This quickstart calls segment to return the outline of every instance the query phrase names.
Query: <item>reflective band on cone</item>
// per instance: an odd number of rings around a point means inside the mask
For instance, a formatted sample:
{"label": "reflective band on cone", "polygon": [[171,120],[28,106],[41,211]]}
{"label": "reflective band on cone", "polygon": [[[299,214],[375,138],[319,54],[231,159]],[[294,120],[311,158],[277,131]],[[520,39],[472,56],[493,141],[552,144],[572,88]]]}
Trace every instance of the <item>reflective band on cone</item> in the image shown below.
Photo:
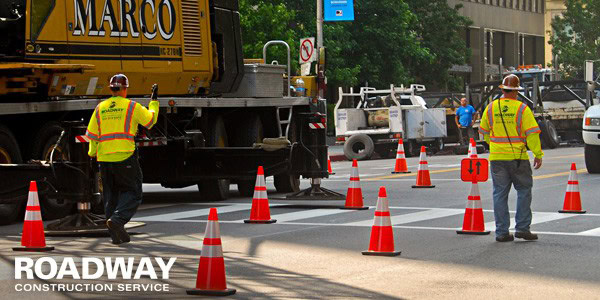
{"label": "reflective band on cone", "polygon": [[186,290],[187,295],[220,296],[226,296],[236,294],[236,289],[227,289],[225,267],[220,236],[220,230],[218,222],[217,208],[211,208],[210,210],[200,259],[195,289]]}
{"label": "reflective band on cone", "polygon": [[486,235],[490,233],[490,231],[485,231],[484,217],[481,202],[480,194],[477,182],[473,182],[471,188],[468,198],[468,200],[464,216],[462,230],[456,232],[459,234]]}
{"label": "reflective band on cone", "polygon": [[54,247],[46,247],[44,228],[41,214],[41,210],[39,201],[37,185],[35,181],[31,181],[30,186],[25,216],[24,220],[23,229],[21,240],[21,247],[17,247],[13,248],[13,251],[44,252],[55,250]]}
{"label": "reflective band on cone", "polygon": [[478,158],[477,149],[477,147],[474,139],[472,137],[470,140],[468,154],[468,158]]}
{"label": "reflective band on cone", "polygon": [[418,169],[418,171],[416,185],[413,185],[412,188],[434,188],[435,186],[436,185],[431,185],[430,175],[429,173],[427,160],[426,155],[426,147],[422,145],[421,149],[420,158]]}
{"label": "reflective band on cone", "polygon": [[403,143],[403,139],[399,139],[396,158],[395,168],[392,174],[407,173],[411,173],[407,168],[407,164],[405,154]]}
{"label": "reflective band on cone", "polygon": [[559,213],[573,213],[582,214],[587,212],[582,210],[581,199],[578,183],[578,179],[576,165],[575,163],[572,163],[566,191],[565,195],[564,200],[563,210],[559,210]]}
{"label": "reflective band on cone", "polygon": [[363,206],[363,201],[362,188],[361,190],[359,175],[357,161],[353,160],[350,180],[349,187],[347,193],[345,205],[342,209],[347,209],[364,210],[369,208]]}
{"label": "reflective band on cone", "polygon": [[270,210],[267,193],[266,184],[263,167],[259,165],[258,169],[253,198],[250,219],[243,221],[246,223],[270,224],[277,222],[273,218],[272,220],[270,214]]}
{"label": "reflective band on cone", "polygon": [[400,255],[401,251],[394,251],[394,242],[393,231],[390,217],[389,206],[385,187],[380,187],[379,195],[375,212],[374,222],[372,227],[370,239],[369,250],[361,252],[364,255],[395,256]]}

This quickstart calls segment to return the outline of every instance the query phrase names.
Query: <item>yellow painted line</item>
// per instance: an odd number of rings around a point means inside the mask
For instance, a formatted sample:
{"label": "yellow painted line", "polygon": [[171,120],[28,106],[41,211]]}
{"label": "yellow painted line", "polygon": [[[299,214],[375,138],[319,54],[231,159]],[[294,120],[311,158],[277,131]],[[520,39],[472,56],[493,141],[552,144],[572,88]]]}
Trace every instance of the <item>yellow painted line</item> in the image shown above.
{"label": "yellow painted line", "polygon": [[[533,178],[534,180],[539,179],[544,179],[551,178],[555,177],[566,176],[570,175],[570,171],[566,171],[568,172],[555,173],[543,175],[533,176]],[[578,168],[577,173],[587,173],[587,169],[579,169]]]}
{"label": "yellow painted line", "polygon": [[554,159],[567,158],[584,157],[584,154],[577,154],[575,155],[558,156],[554,157],[545,157],[542,159]]}
{"label": "yellow painted line", "polygon": [[[416,176],[418,172],[414,171],[416,172],[405,174],[399,174],[391,175],[365,179],[364,181],[374,181],[386,179],[391,179],[405,177]],[[449,169],[446,169],[431,171],[428,172],[431,174],[443,173],[455,171],[460,171],[460,168],[453,168]]]}

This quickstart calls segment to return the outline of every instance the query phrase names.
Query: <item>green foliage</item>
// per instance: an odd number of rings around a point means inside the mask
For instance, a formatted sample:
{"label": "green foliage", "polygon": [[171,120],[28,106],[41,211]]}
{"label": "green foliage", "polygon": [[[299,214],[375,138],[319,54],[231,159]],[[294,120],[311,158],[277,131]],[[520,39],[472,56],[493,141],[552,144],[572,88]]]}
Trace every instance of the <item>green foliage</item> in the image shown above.
{"label": "green foliage", "polygon": [[[598,25],[600,22],[600,0],[565,0],[565,5],[567,9],[564,13],[562,17],[555,17],[552,21],[552,26],[553,34],[549,42],[553,47],[553,55],[557,55],[558,61],[558,69],[565,79],[581,79],[583,76],[583,69],[585,60],[594,60],[599,58],[600,48],[600,31]],[[596,71],[600,69],[595,67]]]}
{"label": "green foliage", "polygon": [[[390,84],[433,83],[443,87],[449,81],[448,70],[453,64],[464,64],[469,54],[459,34],[468,24],[468,20],[458,15],[457,8],[450,8],[444,0],[423,1],[419,0],[355,0],[355,22],[332,22],[324,24],[324,43],[327,48],[327,74],[329,87],[363,85],[368,82],[370,87],[387,88]],[[288,42],[292,48],[292,59],[295,70],[298,66],[299,39],[303,37],[316,36],[316,1],[278,0],[240,0],[242,20],[245,57],[261,57],[263,43],[275,39],[282,39]],[[285,61],[284,49],[269,51],[269,61],[273,56],[281,63]]]}

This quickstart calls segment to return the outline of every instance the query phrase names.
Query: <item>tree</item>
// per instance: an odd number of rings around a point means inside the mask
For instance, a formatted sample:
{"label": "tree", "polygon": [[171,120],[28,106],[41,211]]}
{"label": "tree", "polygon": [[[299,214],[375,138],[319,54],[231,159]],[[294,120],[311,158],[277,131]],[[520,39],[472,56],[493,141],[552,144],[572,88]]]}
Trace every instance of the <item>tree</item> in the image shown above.
{"label": "tree", "polygon": [[[457,5],[453,8],[448,5],[446,0],[430,0],[426,1],[418,0],[407,0],[410,9],[417,17],[417,21],[413,29],[417,34],[422,46],[428,50],[432,57],[430,61],[425,61],[419,66],[413,69],[415,75],[419,78],[421,83],[435,85],[439,87],[450,86],[456,81],[448,72],[453,65],[461,65],[466,64],[471,53],[460,34],[463,31],[473,22],[469,19],[458,14],[463,5]],[[458,88],[462,90],[463,86],[449,88],[454,89]]]}
{"label": "tree", "polygon": [[[553,67],[558,69],[565,79],[579,79],[583,77],[583,68],[585,60],[593,60],[598,59],[600,52],[600,31],[598,25],[600,22],[600,0],[565,0],[566,11],[560,16],[555,17],[552,21],[552,34],[549,42],[553,47],[552,52],[558,59],[558,65]],[[600,70],[597,66],[594,70]]]}

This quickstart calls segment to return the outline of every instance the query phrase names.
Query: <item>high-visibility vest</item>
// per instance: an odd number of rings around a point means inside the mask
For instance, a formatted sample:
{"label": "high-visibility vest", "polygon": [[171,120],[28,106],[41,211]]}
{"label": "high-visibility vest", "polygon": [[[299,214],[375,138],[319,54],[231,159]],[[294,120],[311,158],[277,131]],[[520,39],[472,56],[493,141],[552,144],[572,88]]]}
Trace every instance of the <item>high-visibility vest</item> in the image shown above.
{"label": "high-visibility vest", "polygon": [[135,150],[135,138],[139,124],[149,129],[156,123],[158,115],[159,107],[158,101],[151,101],[148,110],[140,104],[128,99],[120,97],[112,97],[100,103],[96,108],[89,122],[86,135],[91,141],[89,155],[96,156],[98,161],[109,162],[121,161],[132,155]]}
{"label": "high-visibility vest", "polygon": [[537,122],[530,108],[524,103],[517,100],[505,98],[501,98],[488,105],[483,114],[480,124],[479,130],[486,136],[486,140],[490,145],[490,160],[528,160],[527,150],[526,144],[537,158],[541,158],[543,155],[539,138],[541,132]]}

